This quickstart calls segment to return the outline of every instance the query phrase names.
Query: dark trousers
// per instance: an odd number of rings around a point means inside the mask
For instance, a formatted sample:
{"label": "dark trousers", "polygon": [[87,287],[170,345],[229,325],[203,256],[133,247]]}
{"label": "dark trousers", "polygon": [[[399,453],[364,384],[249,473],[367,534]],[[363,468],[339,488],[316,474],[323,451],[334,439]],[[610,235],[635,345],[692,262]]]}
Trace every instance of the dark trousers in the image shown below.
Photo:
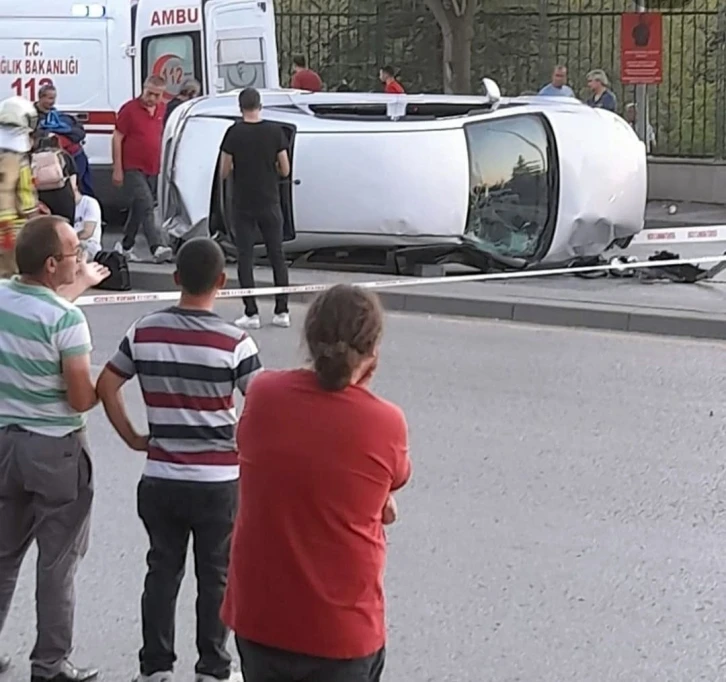
{"label": "dark trousers", "polygon": [[157,176],[151,176],[137,170],[126,170],[124,174],[123,187],[129,211],[128,217],[124,229],[124,235],[121,246],[127,251],[134,247],[140,226],[142,228],[152,253],[162,242],[159,228],[157,228],[154,207],[157,188]]}
{"label": "dark trousers", "polygon": [[[385,663],[385,647],[368,657],[352,659],[328,659],[289,652],[265,646],[237,637],[236,642],[242,665],[242,671],[245,682],[380,682]],[[300,624],[304,628],[304,618]]]}
{"label": "dark trousers", "polygon": [[[254,271],[255,228],[258,227],[266,247],[267,256],[272,267],[275,286],[288,286],[289,282],[287,265],[283,253],[283,215],[279,204],[253,211],[234,209],[234,218],[235,240],[238,252],[238,275],[241,288],[255,288]],[[288,295],[276,295],[274,313],[278,314],[288,312]],[[244,297],[245,314],[251,316],[259,314],[255,297]]]}
{"label": "dark trousers", "polygon": [[91,509],[93,497],[92,467],[84,432],[74,432],[62,437],[53,437],[29,432],[17,427],[0,428],[0,631],[4,624],[10,608],[22,562],[31,543],[35,540],[38,546],[36,585],[37,636],[31,655],[31,673],[42,678],[51,678],[64,672],[72,648],[75,605],[75,576],[79,564],[88,549]]}
{"label": "dark trousers", "polygon": [[79,191],[83,194],[96,198],[93,188],[91,172],[88,158],[84,150],[81,148],[73,157],[78,172],[77,174]]}
{"label": "dark trousers", "polygon": [[197,585],[196,616],[196,644],[199,656],[195,669],[197,673],[225,680],[230,676],[231,658],[226,648],[229,631],[220,620],[219,614],[226,586],[230,543],[237,508],[238,482],[202,483],[143,477],[138,486],[138,513],[148,533],[150,546],[147,556],[147,572],[141,604],[142,616],[143,645],[139,653],[141,674],[149,675],[162,671],[171,671],[176,660],[174,646],[176,601],[185,569],[189,538],[192,537]]}

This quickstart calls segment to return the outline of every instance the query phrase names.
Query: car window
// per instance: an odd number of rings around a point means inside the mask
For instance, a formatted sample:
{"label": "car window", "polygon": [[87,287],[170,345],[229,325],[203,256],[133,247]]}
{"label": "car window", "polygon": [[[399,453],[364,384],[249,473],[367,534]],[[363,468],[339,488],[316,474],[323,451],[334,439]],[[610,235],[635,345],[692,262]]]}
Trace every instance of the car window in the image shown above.
{"label": "car window", "polygon": [[510,117],[467,124],[465,130],[469,154],[470,174],[469,213],[464,235],[489,253],[512,258],[527,258],[535,255],[546,230],[551,204],[549,173],[549,138],[541,117],[534,115],[519,115]]}

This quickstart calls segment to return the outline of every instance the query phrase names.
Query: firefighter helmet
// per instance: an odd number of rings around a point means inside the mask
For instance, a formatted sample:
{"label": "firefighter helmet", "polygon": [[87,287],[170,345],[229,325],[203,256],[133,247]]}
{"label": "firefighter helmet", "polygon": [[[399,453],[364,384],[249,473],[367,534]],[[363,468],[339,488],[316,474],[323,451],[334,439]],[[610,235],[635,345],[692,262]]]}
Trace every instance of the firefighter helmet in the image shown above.
{"label": "firefighter helmet", "polygon": [[0,102],[0,126],[5,126],[19,128],[31,133],[35,130],[38,119],[38,113],[33,103],[23,97],[13,96]]}

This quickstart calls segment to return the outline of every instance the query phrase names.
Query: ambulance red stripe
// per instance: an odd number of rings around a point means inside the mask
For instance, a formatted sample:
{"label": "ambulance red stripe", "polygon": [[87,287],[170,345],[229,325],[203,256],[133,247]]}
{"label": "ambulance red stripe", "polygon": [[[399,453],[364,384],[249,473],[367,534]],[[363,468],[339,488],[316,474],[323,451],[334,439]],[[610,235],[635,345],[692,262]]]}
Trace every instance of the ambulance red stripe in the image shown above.
{"label": "ambulance red stripe", "polygon": [[90,111],[84,112],[88,116],[87,120],[83,121],[84,124],[93,125],[115,125],[116,119],[116,113],[113,111]]}

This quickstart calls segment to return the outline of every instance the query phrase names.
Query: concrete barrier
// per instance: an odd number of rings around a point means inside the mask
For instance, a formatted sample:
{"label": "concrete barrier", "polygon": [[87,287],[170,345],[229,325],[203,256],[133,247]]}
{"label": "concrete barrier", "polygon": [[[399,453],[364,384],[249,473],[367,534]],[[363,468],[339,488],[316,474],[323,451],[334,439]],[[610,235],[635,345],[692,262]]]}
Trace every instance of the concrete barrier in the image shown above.
{"label": "concrete barrier", "polygon": [[709,159],[689,159],[665,157],[650,157],[648,161],[648,200],[653,201],[686,202],[712,204],[726,204],[726,162]]}

